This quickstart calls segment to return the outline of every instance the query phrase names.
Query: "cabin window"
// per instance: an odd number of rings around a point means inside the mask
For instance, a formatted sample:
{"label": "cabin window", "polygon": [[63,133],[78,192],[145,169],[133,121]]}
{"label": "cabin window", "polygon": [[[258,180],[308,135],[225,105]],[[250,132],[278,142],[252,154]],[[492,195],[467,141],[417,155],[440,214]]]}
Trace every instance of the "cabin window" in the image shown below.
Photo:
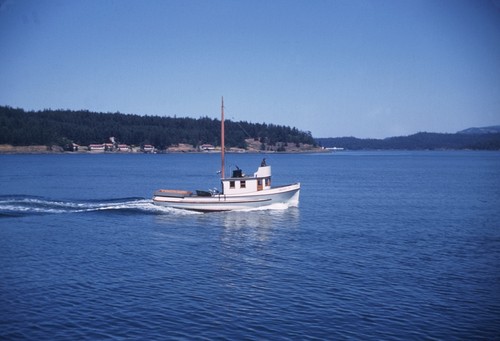
{"label": "cabin window", "polygon": [[246,188],[246,180],[245,182],[244,180],[240,182],[240,188]]}
{"label": "cabin window", "polygon": [[233,189],[235,188],[235,181],[230,181],[230,188]]}
{"label": "cabin window", "polygon": [[266,178],[265,181],[265,186],[268,187],[271,185],[271,178]]}

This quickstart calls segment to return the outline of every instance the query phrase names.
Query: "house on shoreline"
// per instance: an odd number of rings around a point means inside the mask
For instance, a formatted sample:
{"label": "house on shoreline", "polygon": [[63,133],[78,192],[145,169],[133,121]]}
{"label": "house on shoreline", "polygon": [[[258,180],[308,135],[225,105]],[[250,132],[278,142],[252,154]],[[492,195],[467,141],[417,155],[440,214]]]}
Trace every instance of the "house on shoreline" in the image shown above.
{"label": "house on shoreline", "polygon": [[156,151],[155,147],[153,145],[149,144],[145,144],[142,148],[142,151],[145,153],[155,153]]}
{"label": "house on shoreline", "polygon": [[211,144],[203,144],[199,146],[199,150],[202,151],[211,152],[215,151],[216,147]]}
{"label": "house on shoreline", "polygon": [[116,151],[121,152],[130,152],[132,151],[131,147],[125,144],[118,144]]}
{"label": "house on shoreline", "polygon": [[87,147],[82,147],[73,143],[73,151],[77,152],[81,152],[88,151],[92,153],[100,153],[109,152],[113,153],[117,152],[122,153],[136,153],[140,152],[147,153],[155,153],[156,149],[153,145],[147,144],[142,147],[136,147],[125,144],[121,144],[106,143],[102,144],[91,144]]}
{"label": "house on shoreline", "polygon": [[97,152],[95,153],[103,152],[107,149],[106,148],[105,144],[91,144],[88,146],[88,150],[91,152]]}

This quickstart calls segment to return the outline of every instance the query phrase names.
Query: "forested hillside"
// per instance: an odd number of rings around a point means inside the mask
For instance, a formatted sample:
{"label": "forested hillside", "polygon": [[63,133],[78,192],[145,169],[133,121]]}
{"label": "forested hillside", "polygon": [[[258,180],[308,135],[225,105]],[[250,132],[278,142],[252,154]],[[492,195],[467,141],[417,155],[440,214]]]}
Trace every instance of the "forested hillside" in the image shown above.
{"label": "forested hillside", "polygon": [[463,133],[449,134],[422,132],[408,136],[394,137],[383,139],[361,139],[353,137],[329,138],[320,138],[316,139],[320,146],[329,148],[334,147],[352,150],[362,150],[393,149],[416,150],[451,149],[497,150],[500,150],[500,133],[468,134]]}
{"label": "forested hillside", "polygon": [[[27,111],[6,106],[0,106],[0,144],[10,144],[15,146],[26,145],[55,145],[66,146],[72,143],[83,145],[108,142],[110,137],[114,137],[117,141],[132,145],[151,144],[161,149],[180,143],[186,143],[195,146],[206,143],[220,146],[220,120],[204,117],[198,119],[188,118],[144,116],[116,113],[100,113],[85,111],[55,110]],[[226,146],[245,148],[245,138],[252,138],[258,139],[271,146],[278,142],[316,144],[310,132],[300,131],[296,128],[271,124],[226,121]]]}

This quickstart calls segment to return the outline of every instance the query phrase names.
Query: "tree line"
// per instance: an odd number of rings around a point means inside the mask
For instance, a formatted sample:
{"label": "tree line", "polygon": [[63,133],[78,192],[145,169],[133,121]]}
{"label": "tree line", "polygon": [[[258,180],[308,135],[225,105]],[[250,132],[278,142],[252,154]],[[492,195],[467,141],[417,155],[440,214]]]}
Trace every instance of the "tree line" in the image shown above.
{"label": "tree line", "polygon": [[419,133],[407,136],[394,137],[383,139],[361,139],[353,137],[323,138],[316,138],[318,144],[324,147],[335,147],[353,150],[383,150],[392,149],[399,150],[425,150],[448,149],[496,150],[500,150],[500,133],[476,134],[457,133],[452,134],[420,132]]}
{"label": "tree line", "polygon": [[[15,146],[28,145],[58,145],[64,147],[75,143],[81,145],[109,142],[109,137],[114,137],[117,141],[132,145],[138,145],[151,144],[158,148],[162,149],[182,143],[190,144],[194,146],[207,143],[216,146],[220,146],[220,120],[207,117],[193,118],[187,118],[152,116],[142,116],[133,114],[111,113],[102,113],[86,111],[58,110],[26,111],[22,109],[5,106],[0,106],[0,144],[10,144]],[[277,143],[316,144],[311,132],[305,132],[292,127],[261,123],[250,123],[245,121],[235,122],[229,120],[225,122],[225,143],[227,147],[246,148],[245,139],[250,138],[259,139],[264,144],[273,145]]]}

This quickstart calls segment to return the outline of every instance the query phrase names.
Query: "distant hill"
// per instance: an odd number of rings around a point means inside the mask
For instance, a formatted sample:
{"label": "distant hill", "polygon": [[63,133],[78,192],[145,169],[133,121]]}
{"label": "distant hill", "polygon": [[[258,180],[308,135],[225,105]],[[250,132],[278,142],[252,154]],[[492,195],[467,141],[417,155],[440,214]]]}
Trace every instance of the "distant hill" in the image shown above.
{"label": "distant hill", "polygon": [[470,128],[457,132],[459,134],[491,134],[500,133],[500,125],[496,125],[498,126],[479,127],[479,128],[474,127]]}
{"label": "distant hill", "polygon": [[[46,145],[54,145],[66,148],[74,143],[81,145],[109,142],[110,137],[121,143],[139,146],[150,143],[159,149],[164,149],[172,145],[185,144],[196,146],[204,144],[220,145],[220,120],[204,117],[198,119],[186,118],[151,116],[144,116],[116,113],[100,113],[87,111],[55,110],[31,111],[5,106],[0,106],[0,144],[7,144],[15,146]],[[310,132],[301,131],[296,128],[262,123],[234,122],[226,119],[226,132],[225,137],[226,147],[247,148],[247,139],[251,138],[259,142],[262,150],[286,151],[288,146],[316,145]]]}
{"label": "distant hill", "polygon": [[352,150],[428,150],[451,149],[458,150],[462,149],[483,150],[500,150],[500,132],[494,133],[463,133],[449,134],[421,132],[408,136],[392,137],[384,139],[361,139],[353,137],[327,138],[317,138],[316,140],[319,145],[323,147],[333,148],[334,147]]}

